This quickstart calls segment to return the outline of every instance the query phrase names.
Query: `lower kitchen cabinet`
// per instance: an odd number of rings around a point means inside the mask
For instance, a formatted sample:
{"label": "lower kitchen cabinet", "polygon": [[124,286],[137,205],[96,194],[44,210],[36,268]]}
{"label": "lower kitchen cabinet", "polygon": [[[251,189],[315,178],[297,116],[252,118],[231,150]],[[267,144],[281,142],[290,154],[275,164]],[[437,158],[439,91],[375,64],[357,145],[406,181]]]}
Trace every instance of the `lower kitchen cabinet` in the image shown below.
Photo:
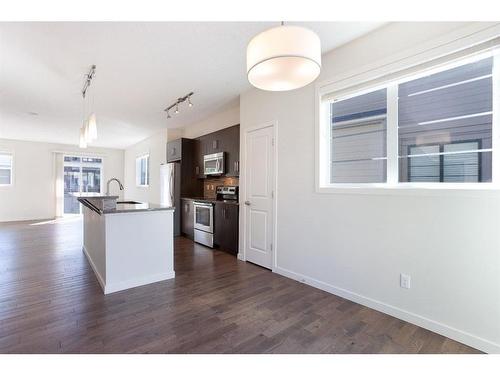
{"label": "lower kitchen cabinet", "polygon": [[239,221],[239,208],[237,204],[227,203],[215,203],[214,218],[215,229],[214,232],[214,243],[220,247],[223,250],[235,255],[238,253]]}
{"label": "lower kitchen cabinet", "polygon": [[194,204],[193,200],[187,199],[182,199],[181,208],[181,232],[187,237],[194,240]]}

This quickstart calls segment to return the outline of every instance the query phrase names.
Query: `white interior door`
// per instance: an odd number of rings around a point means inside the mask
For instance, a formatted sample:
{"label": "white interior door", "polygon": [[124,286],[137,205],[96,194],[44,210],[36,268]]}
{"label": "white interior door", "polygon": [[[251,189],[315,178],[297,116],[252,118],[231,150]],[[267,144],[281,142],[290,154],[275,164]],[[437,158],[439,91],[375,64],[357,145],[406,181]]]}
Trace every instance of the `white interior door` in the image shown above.
{"label": "white interior door", "polygon": [[246,145],[245,206],[245,256],[246,260],[267,268],[272,268],[272,263],[274,216],[274,175],[275,171],[274,164],[274,127],[271,126],[250,131],[246,133]]}

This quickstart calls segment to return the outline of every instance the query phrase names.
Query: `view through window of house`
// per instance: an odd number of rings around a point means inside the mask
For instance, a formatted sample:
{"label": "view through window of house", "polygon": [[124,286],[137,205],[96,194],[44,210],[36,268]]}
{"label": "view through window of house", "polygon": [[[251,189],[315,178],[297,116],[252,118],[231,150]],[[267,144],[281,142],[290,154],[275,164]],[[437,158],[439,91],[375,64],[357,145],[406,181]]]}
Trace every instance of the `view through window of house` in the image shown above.
{"label": "view through window of house", "polygon": [[149,184],[149,155],[143,155],[143,156],[136,158],[136,184],[139,186],[148,186]]}
{"label": "view through window of house", "polygon": [[493,58],[487,58],[476,62],[464,65],[435,74],[400,84],[398,88],[399,98],[398,104],[399,164],[399,182],[491,182],[492,164],[492,77]]}
{"label": "view through window of house", "polygon": [[11,154],[5,153],[0,153],[0,185],[11,185],[12,183],[12,161],[13,159]]}
{"label": "view through window of house", "polygon": [[[391,176],[396,176],[400,183],[479,183],[492,181],[493,84],[500,79],[493,75],[494,57],[487,57],[413,79],[388,84],[381,89],[330,102],[331,150],[330,183],[383,183],[387,181],[388,169],[387,160],[388,156],[398,161],[398,168],[391,171]],[[397,126],[397,137],[387,138],[387,126]],[[391,142],[391,150],[398,150],[396,155],[387,155],[387,142]],[[388,104],[397,109],[397,115],[387,113]],[[387,95],[387,88],[391,88],[391,97]]]}
{"label": "view through window of house", "polygon": [[331,104],[331,111],[332,125],[331,132],[332,136],[331,141],[332,158],[331,171],[331,183],[380,183],[386,181],[386,138],[387,92],[386,88],[336,102]]}
{"label": "view through window of house", "polygon": [[101,193],[102,159],[98,158],[86,157],[64,156],[64,214],[80,214],[80,205],[77,199],[77,195],[83,195],[91,193]]}

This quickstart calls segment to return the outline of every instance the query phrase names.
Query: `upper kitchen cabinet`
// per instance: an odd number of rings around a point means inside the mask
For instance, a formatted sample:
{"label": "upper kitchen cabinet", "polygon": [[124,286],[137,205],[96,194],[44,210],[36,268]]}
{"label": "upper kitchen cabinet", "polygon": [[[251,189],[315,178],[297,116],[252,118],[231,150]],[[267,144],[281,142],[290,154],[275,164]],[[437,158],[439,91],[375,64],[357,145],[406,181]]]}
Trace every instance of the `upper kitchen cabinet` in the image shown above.
{"label": "upper kitchen cabinet", "polygon": [[200,178],[205,178],[203,157],[207,155],[221,152],[225,152],[225,171],[224,175],[234,177],[239,175],[240,126],[236,125],[196,138],[195,155],[195,174]]}
{"label": "upper kitchen cabinet", "polygon": [[225,135],[226,143],[225,141],[226,149],[224,150],[226,153],[226,176],[237,177],[239,176],[240,154],[240,126],[236,125],[226,129]]}
{"label": "upper kitchen cabinet", "polygon": [[181,138],[167,143],[167,162],[171,162],[180,161],[182,157],[182,145],[183,139]]}

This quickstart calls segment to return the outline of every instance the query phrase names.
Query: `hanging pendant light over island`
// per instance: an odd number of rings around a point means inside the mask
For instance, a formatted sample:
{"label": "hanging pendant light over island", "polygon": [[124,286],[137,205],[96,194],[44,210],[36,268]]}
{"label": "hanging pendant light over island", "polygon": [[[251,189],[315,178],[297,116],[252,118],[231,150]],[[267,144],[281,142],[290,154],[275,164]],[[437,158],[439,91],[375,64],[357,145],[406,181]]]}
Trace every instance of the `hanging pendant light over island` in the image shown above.
{"label": "hanging pendant light over island", "polygon": [[302,87],[312,82],[319,76],[321,68],[321,44],[318,35],[309,29],[298,26],[281,25],[267,30],[255,36],[247,46],[247,74],[249,82],[259,89],[271,91],[287,91]]}

